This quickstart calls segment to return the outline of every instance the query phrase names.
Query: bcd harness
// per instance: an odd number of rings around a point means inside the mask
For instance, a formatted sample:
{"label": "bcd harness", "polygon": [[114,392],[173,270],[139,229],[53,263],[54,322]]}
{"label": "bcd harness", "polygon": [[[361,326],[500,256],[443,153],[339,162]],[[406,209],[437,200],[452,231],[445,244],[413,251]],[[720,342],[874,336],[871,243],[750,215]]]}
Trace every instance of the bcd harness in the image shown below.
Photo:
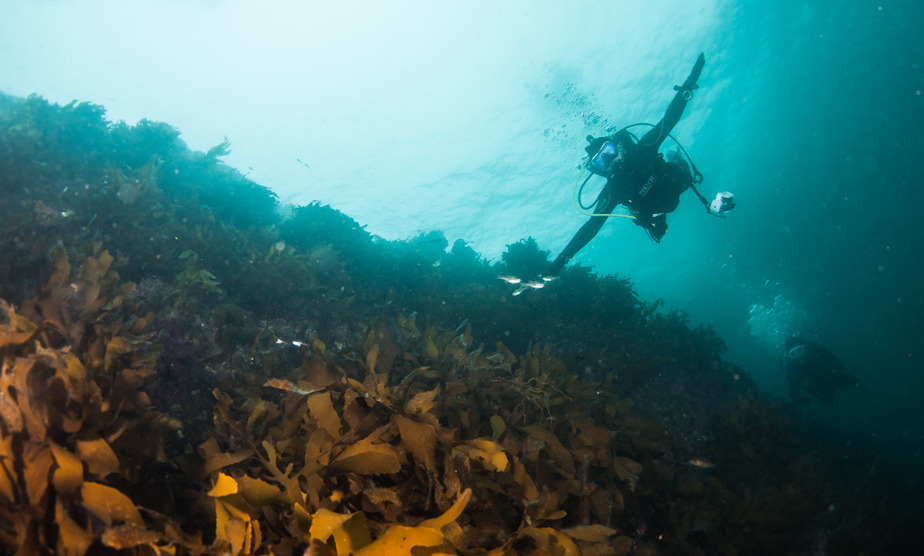
{"label": "bcd harness", "polygon": [[[585,206],[582,201],[583,190],[592,175],[596,174],[607,179],[612,177],[611,165],[621,156],[625,158],[626,152],[625,146],[621,140],[615,139],[617,135],[624,134],[638,146],[640,140],[629,130],[636,127],[643,126],[654,128],[653,124],[641,122],[626,126],[604,140],[594,155],[589,156],[581,166],[581,171],[575,183],[575,192],[574,196],[575,204],[581,213],[590,216],[614,216],[628,218],[636,218],[631,215],[612,213],[594,213],[588,212],[593,206]],[[710,202],[697,190],[696,185],[703,181],[703,176],[684,147],[670,133],[666,136],[671,139],[683,154],[690,167],[691,173],[689,186],[706,208],[707,212],[721,218],[725,217],[710,210]],[[644,197],[657,179],[657,171],[655,168],[637,193]],[[585,169],[591,172],[578,188],[577,184]]]}

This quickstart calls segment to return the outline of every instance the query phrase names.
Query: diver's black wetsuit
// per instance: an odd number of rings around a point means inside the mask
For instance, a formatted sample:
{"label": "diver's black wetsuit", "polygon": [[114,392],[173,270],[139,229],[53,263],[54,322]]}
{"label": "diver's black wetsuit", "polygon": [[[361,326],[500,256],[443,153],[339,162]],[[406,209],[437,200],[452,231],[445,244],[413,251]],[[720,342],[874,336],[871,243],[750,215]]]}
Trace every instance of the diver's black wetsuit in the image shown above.
{"label": "diver's black wetsuit", "polygon": [[661,120],[636,143],[627,129],[622,129],[611,137],[589,138],[590,143],[586,149],[592,158],[605,141],[615,142],[620,156],[614,164],[614,171],[597,199],[594,209],[594,215],[578,231],[550,266],[545,275],[557,275],[567,262],[595,236],[617,205],[625,205],[635,218],[635,222],[646,229],[654,240],[658,242],[667,230],[665,214],[676,209],[679,203],[680,194],[688,188],[692,180],[689,169],[682,160],[666,162],[657,151],[681,117],[687,103],[691,98],[704,64],[704,55],[700,54],[690,74],[682,86],[677,87],[677,92]]}
{"label": "diver's black wetsuit", "polygon": [[809,401],[808,395],[829,406],[834,405],[836,392],[844,388],[857,387],[865,393],[866,389],[856,376],[846,370],[846,366],[829,350],[816,342],[804,341],[796,336],[787,339],[782,360],[782,364],[789,383],[790,394],[793,400],[799,403],[805,403]]}

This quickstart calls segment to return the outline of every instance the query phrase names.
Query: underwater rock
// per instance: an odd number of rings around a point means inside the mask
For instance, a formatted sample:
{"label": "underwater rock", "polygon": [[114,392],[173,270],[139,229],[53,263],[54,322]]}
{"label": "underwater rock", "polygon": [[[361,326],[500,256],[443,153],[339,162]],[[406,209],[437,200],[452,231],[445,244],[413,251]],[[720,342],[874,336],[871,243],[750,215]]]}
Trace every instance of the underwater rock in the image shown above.
{"label": "underwater rock", "polygon": [[[920,498],[889,484],[881,464],[843,458],[844,445],[811,434],[818,428],[763,400],[742,371],[722,362],[723,343],[709,327],[693,327],[683,311],[664,311],[663,302],[643,303],[623,277],[598,277],[582,266],[569,267],[558,280],[514,298],[499,274],[528,278],[543,271],[548,255],[532,238],[510,244],[500,265],[483,260],[460,240],[445,254],[445,238],[427,233],[438,250],[373,239],[354,219],[319,203],[294,208],[287,219],[277,213],[275,196],[219,163],[225,146],[206,154],[190,152],[170,125],[144,121],[135,126],[108,123],[100,106],[76,103],[57,107],[35,97],[7,104],[0,113],[0,292],[17,304],[0,303],[0,552],[235,554],[368,553],[387,550],[471,553],[676,554],[797,554],[824,536],[833,546],[887,554],[909,530],[899,517],[920,515]],[[858,521],[882,534],[865,535]]]}

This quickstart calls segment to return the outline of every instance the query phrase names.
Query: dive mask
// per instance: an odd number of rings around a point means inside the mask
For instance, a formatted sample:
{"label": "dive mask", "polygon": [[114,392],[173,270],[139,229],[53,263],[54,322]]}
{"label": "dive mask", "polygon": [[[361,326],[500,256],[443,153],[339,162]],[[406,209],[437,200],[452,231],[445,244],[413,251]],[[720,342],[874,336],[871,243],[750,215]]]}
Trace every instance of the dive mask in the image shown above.
{"label": "dive mask", "polygon": [[591,172],[598,175],[609,178],[613,173],[611,167],[612,163],[617,156],[617,145],[612,141],[607,140],[603,142],[597,152],[592,156],[588,167]]}

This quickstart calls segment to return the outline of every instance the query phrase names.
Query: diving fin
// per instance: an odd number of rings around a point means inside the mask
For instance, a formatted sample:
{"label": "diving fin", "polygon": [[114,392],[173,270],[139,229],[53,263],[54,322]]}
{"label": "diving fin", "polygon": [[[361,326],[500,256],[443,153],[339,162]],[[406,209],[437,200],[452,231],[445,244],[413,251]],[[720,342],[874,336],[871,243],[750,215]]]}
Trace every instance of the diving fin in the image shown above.
{"label": "diving fin", "polygon": [[683,84],[684,85],[675,85],[673,90],[680,91],[687,91],[691,92],[699,87],[696,83],[701,73],[705,63],[704,54],[700,53],[691,72]]}

